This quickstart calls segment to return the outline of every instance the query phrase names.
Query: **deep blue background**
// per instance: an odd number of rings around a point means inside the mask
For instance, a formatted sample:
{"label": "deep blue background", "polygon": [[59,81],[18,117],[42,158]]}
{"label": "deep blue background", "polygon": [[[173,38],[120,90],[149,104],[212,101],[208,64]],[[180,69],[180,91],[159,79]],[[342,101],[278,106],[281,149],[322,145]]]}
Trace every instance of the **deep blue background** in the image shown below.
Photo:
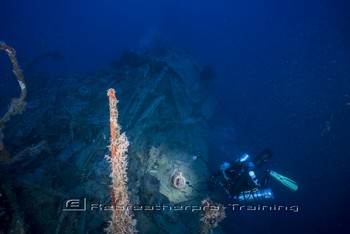
{"label": "deep blue background", "polygon": [[[350,9],[348,1],[264,1],[258,0],[236,1],[221,0],[213,1],[206,0],[178,1],[153,0],[145,1],[89,0],[79,1],[67,0],[55,1],[33,0],[3,0],[0,7],[0,39],[13,46],[17,51],[20,64],[24,66],[37,56],[48,51],[56,51],[62,54],[65,60],[57,64],[38,67],[39,71],[62,72],[96,70],[107,66],[127,49],[139,50],[141,41],[150,30],[157,30],[169,44],[185,48],[205,64],[210,64],[215,68],[216,78],[211,82],[219,99],[216,119],[227,118],[235,128],[234,141],[235,147],[253,154],[268,146],[276,153],[269,167],[298,181],[300,188],[298,192],[292,192],[276,183],[272,184],[279,201],[300,205],[300,212],[296,214],[262,215],[240,215],[236,218],[231,214],[227,220],[239,221],[242,229],[249,233],[257,231],[275,233],[337,233],[344,232],[348,224],[350,205],[348,195],[349,189],[350,133]],[[0,103],[2,107],[9,102],[11,92],[18,89],[11,73],[6,56],[2,53],[0,57]]]}

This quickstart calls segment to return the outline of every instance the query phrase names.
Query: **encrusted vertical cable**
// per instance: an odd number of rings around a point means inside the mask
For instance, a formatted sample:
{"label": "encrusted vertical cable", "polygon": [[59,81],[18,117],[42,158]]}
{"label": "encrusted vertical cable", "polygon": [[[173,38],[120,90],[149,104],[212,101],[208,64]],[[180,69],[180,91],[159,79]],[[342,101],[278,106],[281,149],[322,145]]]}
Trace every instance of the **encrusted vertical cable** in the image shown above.
{"label": "encrusted vertical cable", "polygon": [[105,229],[107,233],[136,233],[136,221],[133,217],[133,214],[131,210],[127,208],[130,202],[129,201],[127,187],[127,152],[129,144],[125,133],[120,133],[121,128],[118,122],[118,114],[117,105],[118,101],[115,95],[115,89],[110,89],[106,92],[109,98],[110,120],[110,142],[109,149],[111,153],[107,158],[111,165],[111,172],[112,184],[110,190],[110,194],[113,208],[112,219],[109,224],[109,226]]}

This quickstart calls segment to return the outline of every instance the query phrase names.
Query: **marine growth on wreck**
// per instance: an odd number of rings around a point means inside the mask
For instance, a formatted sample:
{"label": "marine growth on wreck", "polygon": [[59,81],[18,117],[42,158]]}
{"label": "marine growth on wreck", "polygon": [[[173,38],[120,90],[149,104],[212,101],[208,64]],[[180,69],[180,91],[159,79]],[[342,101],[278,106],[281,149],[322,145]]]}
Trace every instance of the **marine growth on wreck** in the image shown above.
{"label": "marine growth on wreck", "polygon": [[26,77],[28,89],[27,104],[25,112],[8,122],[3,132],[3,140],[4,146],[0,153],[2,185],[0,189],[1,194],[0,219],[6,231],[18,231],[39,233],[101,233],[107,226],[111,211],[110,177],[111,169],[104,155],[109,155],[109,118],[108,101],[105,94],[107,89],[115,88],[118,98],[119,124],[129,140],[127,180],[128,193],[131,205],[135,205],[134,215],[137,222],[137,230],[141,233],[199,233],[202,214],[183,207],[200,206],[203,199],[207,198],[209,173],[206,161],[208,157],[208,138],[209,134],[208,121],[215,111],[215,98],[211,93],[209,76],[212,76],[212,70],[196,61],[187,51],[180,49],[168,48],[159,53],[144,52],[140,53],[127,51],[112,66],[96,72],[72,73],[61,75],[30,73]]}

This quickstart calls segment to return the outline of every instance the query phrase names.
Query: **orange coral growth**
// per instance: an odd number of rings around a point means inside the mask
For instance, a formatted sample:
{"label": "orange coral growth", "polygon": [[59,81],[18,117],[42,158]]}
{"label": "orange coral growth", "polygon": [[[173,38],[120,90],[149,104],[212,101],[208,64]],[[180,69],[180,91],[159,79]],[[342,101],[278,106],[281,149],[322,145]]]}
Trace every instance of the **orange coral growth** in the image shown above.
{"label": "orange coral growth", "polygon": [[118,122],[118,114],[117,105],[118,101],[115,95],[115,89],[110,89],[106,92],[109,98],[110,120],[110,144],[109,148],[111,152],[110,157],[106,156],[111,165],[111,173],[112,183],[110,193],[114,213],[113,211],[109,227],[105,229],[109,233],[136,233],[136,221],[133,217],[133,214],[131,210],[126,208],[129,204],[129,198],[126,184],[127,180],[127,152],[129,144],[125,133],[121,134],[120,132],[121,128]]}
{"label": "orange coral growth", "polygon": [[218,223],[222,221],[226,216],[225,212],[225,208],[221,204],[213,202],[210,198],[209,198],[202,200],[202,213],[200,221],[200,233],[203,234],[209,233],[211,230],[218,226]]}
{"label": "orange coral growth", "polygon": [[[109,96],[110,115],[110,131],[111,143],[115,142],[119,136],[119,132],[120,128],[117,122],[118,118],[118,116],[117,105],[118,101],[115,95],[115,90],[113,89],[109,89],[107,92],[108,98]],[[118,149],[116,145],[115,144],[111,144],[110,146],[111,156],[112,158],[117,156],[117,151]]]}

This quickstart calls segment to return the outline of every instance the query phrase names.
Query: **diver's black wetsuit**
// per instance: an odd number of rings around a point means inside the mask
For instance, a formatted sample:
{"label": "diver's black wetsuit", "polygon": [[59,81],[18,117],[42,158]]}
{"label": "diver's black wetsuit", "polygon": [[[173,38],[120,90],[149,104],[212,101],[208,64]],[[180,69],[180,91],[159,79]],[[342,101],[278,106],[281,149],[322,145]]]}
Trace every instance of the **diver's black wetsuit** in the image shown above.
{"label": "diver's black wetsuit", "polygon": [[255,174],[255,169],[259,168],[265,164],[268,158],[272,158],[272,152],[269,150],[265,150],[258,154],[252,161],[248,155],[243,155],[247,158],[243,159],[241,158],[229,164],[229,167],[215,174],[215,178],[221,175],[224,177],[221,184],[225,190],[229,197],[237,198],[242,192],[249,191],[254,191],[260,189],[266,188],[267,183],[270,175],[269,171],[266,172],[260,183]]}

